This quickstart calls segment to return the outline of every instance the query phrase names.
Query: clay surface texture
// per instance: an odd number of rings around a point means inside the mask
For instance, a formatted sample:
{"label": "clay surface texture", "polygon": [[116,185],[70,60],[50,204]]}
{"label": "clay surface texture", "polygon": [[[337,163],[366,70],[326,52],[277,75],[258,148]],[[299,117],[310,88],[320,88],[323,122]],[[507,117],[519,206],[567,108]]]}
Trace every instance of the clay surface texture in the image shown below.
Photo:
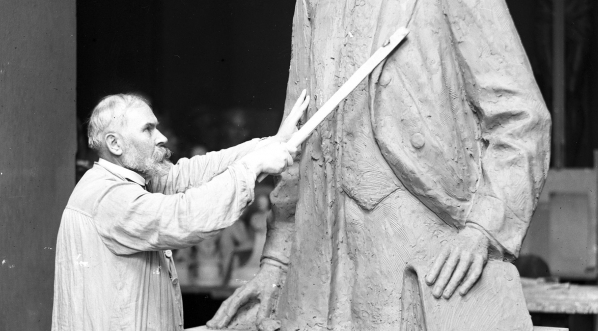
{"label": "clay surface texture", "polygon": [[[326,119],[303,145],[299,161],[282,175],[271,197],[273,204],[264,253],[288,264],[288,269],[279,276],[284,285],[278,294],[259,290],[273,287],[261,280],[270,279],[260,274],[240,292],[253,292],[267,308],[256,309],[257,322],[264,317],[280,320],[281,330],[533,330],[518,274],[510,261],[517,256],[548,169],[550,149],[550,118],[504,0],[299,0],[296,4],[292,43],[292,56],[286,103],[287,113],[305,87],[312,99],[306,118],[310,117],[398,27],[405,26],[411,31],[401,45]],[[449,299],[435,299],[424,279],[442,246],[450,245],[463,229],[475,225],[493,240],[493,251],[480,279],[464,297],[456,293]]]}

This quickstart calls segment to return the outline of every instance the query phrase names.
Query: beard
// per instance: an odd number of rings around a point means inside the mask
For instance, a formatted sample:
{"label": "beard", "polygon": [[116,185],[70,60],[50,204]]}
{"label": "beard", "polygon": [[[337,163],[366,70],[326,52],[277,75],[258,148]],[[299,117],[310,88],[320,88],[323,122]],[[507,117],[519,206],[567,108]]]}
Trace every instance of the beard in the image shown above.
{"label": "beard", "polygon": [[122,157],[122,162],[125,168],[136,172],[142,175],[146,179],[166,176],[172,167],[172,163],[169,159],[172,154],[168,148],[159,146],[155,146],[151,154],[147,153],[143,153],[142,149],[137,148],[131,144],[127,144],[125,152]]}

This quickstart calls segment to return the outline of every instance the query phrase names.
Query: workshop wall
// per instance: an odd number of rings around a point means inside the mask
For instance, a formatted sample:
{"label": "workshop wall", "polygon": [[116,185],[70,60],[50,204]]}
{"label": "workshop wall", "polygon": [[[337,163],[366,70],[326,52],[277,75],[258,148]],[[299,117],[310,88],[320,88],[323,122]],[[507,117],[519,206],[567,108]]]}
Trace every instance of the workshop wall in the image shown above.
{"label": "workshop wall", "polygon": [[51,323],[54,271],[55,243],[61,215],[75,182],[74,161],[76,141],[75,118],[75,104],[76,26],[75,1],[13,0],[3,0],[0,5],[0,330],[49,331]]}

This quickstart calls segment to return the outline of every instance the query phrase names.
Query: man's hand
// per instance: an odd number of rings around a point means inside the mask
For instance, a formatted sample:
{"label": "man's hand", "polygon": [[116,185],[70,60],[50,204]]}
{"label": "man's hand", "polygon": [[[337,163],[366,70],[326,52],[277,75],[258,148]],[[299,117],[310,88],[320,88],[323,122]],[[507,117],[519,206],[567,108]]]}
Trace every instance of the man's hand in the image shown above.
{"label": "man's hand", "polygon": [[297,151],[296,147],[291,146],[285,143],[273,142],[246,155],[241,161],[245,163],[257,176],[263,173],[270,174],[280,174],[288,166],[293,165],[293,159]]}
{"label": "man's hand", "polygon": [[281,124],[278,132],[274,138],[277,141],[285,143],[288,142],[291,137],[297,130],[297,124],[300,119],[303,115],[308,106],[310,101],[310,97],[306,95],[306,90],[303,91],[298,99],[297,99],[296,103],[292,109],[289,114]]}
{"label": "man's hand", "polygon": [[432,292],[435,297],[449,299],[459,286],[459,294],[463,296],[469,291],[481,275],[488,258],[488,251],[489,241],[485,234],[476,229],[465,227],[455,238],[455,240],[443,247],[426,277],[426,283],[430,286],[435,285]]}
{"label": "man's hand", "polygon": [[271,324],[270,316],[286,275],[285,271],[275,266],[269,264],[263,263],[257,275],[249,282],[235,291],[232,296],[225,300],[213,318],[207,322],[207,327],[215,329],[221,329],[227,327],[239,309],[246,303],[254,299],[258,299],[260,301],[255,323],[260,331],[268,328],[267,324]]}

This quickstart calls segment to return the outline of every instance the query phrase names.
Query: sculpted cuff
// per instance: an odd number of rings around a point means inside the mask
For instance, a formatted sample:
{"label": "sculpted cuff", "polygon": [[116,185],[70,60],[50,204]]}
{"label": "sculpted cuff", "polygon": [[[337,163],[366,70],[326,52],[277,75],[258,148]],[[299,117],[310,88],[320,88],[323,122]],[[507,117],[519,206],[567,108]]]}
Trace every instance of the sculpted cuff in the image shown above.
{"label": "sculpted cuff", "polygon": [[491,238],[491,244],[494,239],[493,245],[498,249],[501,248],[505,260],[513,260],[518,255],[522,241],[521,233],[525,233],[525,231],[520,231],[519,227],[524,226],[525,222],[521,222],[513,213],[509,213],[505,203],[496,197],[482,194],[478,194],[474,196],[471,210],[466,218],[466,225],[476,225]]}

